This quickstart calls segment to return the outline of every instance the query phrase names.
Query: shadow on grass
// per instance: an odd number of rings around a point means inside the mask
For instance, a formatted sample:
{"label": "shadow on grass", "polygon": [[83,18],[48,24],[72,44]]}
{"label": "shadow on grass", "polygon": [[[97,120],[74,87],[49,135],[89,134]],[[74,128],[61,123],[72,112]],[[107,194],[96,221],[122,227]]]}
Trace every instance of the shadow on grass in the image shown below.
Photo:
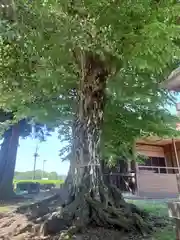
{"label": "shadow on grass", "polygon": [[167,203],[163,202],[146,200],[129,200],[127,201],[136,205],[142,209],[155,216],[164,218],[164,221],[167,221],[167,223],[166,227],[161,228],[157,227],[152,235],[150,239],[153,240],[171,240],[175,239],[175,226],[173,222],[168,216],[168,208]]}
{"label": "shadow on grass", "polygon": [[173,223],[172,225],[169,225],[163,229],[159,230],[153,235],[153,239],[156,240],[171,240],[175,239],[175,228],[173,227]]}

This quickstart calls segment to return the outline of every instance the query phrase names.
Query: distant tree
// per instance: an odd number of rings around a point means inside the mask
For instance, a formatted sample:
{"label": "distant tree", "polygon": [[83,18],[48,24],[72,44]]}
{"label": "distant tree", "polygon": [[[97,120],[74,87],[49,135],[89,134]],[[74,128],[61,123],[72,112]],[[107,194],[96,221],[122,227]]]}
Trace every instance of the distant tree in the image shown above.
{"label": "distant tree", "polygon": [[47,127],[46,129],[45,125],[30,122],[30,120],[23,119],[17,122],[13,123],[14,119],[14,117],[13,113],[9,112],[5,112],[1,110],[0,113],[1,134],[2,142],[0,152],[0,199],[8,199],[14,196],[15,196],[13,189],[13,183],[12,185],[13,180],[16,161],[17,149],[18,149],[19,141],[19,137],[25,138],[28,136],[33,134],[35,138],[39,137],[38,138],[43,141],[48,133]]}
{"label": "distant tree", "polygon": [[[18,172],[16,171],[15,170],[14,179],[19,180],[31,180],[33,175],[33,171]],[[64,177],[66,176],[61,176],[57,174],[59,173],[53,172],[46,172],[46,170],[43,174],[44,179],[45,178],[48,178],[50,180],[56,180],[60,179],[64,180]],[[35,173],[36,179],[42,179],[42,170],[37,169]]]}

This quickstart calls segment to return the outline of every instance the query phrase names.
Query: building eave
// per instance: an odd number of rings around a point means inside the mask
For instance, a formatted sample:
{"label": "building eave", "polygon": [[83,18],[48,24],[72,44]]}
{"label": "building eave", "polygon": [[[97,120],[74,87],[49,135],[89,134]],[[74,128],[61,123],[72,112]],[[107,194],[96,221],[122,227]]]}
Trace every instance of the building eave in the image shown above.
{"label": "building eave", "polygon": [[[168,144],[172,144],[172,138],[163,138],[157,137],[153,136],[155,137],[150,137],[139,139],[136,141],[136,144],[145,145],[164,146]],[[174,138],[175,142],[180,142],[180,138]]]}

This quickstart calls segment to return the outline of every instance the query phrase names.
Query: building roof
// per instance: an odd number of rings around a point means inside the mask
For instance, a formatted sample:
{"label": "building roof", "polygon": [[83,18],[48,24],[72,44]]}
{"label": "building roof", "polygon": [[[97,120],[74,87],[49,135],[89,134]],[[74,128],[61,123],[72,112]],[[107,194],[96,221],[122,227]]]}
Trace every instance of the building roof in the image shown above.
{"label": "building roof", "polygon": [[[173,143],[172,142],[172,138],[162,138],[153,136],[151,137],[150,137],[139,139],[136,141],[136,144],[149,145],[163,146],[169,144]],[[175,143],[176,142],[180,142],[180,138],[174,138]]]}

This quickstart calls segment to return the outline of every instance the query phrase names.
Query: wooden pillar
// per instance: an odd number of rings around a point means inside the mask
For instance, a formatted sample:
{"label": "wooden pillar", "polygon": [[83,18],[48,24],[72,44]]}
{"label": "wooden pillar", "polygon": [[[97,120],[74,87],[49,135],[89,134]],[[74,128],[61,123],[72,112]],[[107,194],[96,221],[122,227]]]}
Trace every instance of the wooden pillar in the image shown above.
{"label": "wooden pillar", "polygon": [[[180,219],[176,218],[176,240],[180,240]],[[178,174],[176,175],[177,183],[177,184],[179,196],[178,196],[180,200],[180,175]],[[179,209],[178,207],[177,209]]]}
{"label": "wooden pillar", "polygon": [[139,194],[139,189],[140,191],[139,186],[139,170],[138,165],[139,164],[135,163],[136,169],[136,176],[135,174],[136,178],[136,190],[138,196]]}
{"label": "wooden pillar", "polygon": [[128,158],[127,167],[127,171],[128,173],[131,172],[131,162]]}
{"label": "wooden pillar", "polygon": [[174,138],[172,138],[172,142],[174,149],[175,157],[178,169],[178,173],[180,173],[180,166],[177,152],[176,144]]}
{"label": "wooden pillar", "polygon": [[139,172],[138,163],[136,161],[136,140],[134,140],[132,148],[132,159],[134,167],[135,175],[135,180],[136,194],[139,195]]}
{"label": "wooden pillar", "polygon": [[180,200],[180,174],[176,174],[177,185],[178,191],[178,197]]}
{"label": "wooden pillar", "polygon": [[[176,223],[176,240],[180,240],[180,201],[178,200],[176,201],[168,202],[168,207],[169,217],[174,219]],[[180,174],[178,174],[176,175],[177,183],[178,192],[180,195]]]}
{"label": "wooden pillar", "polygon": [[[180,219],[176,218],[176,240],[180,240]],[[178,174],[176,175],[177,181],[178,192],[179,194],[179,200],[180,198],[180,175]]]}
{"label": "wooden pillar", "polygon": [[175,220],[176,224],[176,240],[180,240],[180,202],[178,201],[174,201],[172,202],[168,202],[168,207],[169,217]]}
{"label": "wooden pillar", "polygon": [[168,175],[169,172],[167,166],[168,168],[167,160],[166,156],[164,157],[165,161],[166,172]]}
{"label": "wooden pillar", "polygon": [[176,240],[180,240],[180,219],[176,219]]}

